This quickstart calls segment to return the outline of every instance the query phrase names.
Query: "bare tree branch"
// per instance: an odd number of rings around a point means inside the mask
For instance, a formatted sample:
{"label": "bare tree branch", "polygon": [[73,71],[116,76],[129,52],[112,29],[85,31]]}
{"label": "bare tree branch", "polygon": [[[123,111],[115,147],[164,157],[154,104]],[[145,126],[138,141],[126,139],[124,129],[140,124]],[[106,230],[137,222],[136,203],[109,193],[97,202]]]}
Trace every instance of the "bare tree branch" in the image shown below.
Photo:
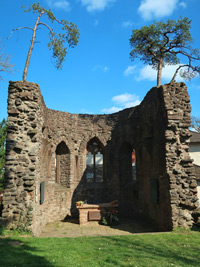
{"label": "bare tree branch", "polygon": [[40,22],[39,21],[38,26],[41,25],[43,25],[47,27],[49,30],[53,38],[54,38],[53,30],[46,24],[42,22]]}
{"label": "bare tree branch", "polygon": [[183,65],[180,65],[176,70],[170,82],[171,83],[173,83],[174,82],[179,70],[184,67],[188,67],[187,66],[189,67],[189,65],[187,64]]}
{"label": "bare tree branch", "polygon": [[200,118],[193,116],[191,118],[191,124],[192,128],[195,128],[193,129],[199,133],[200,133]]}
{"label": "bare tree branch", "polygon": [[33,32],[34,29],[30,27],[20,27],[16,29],[13,29],[7,39],[10,39],[11,38],[14,31],[17,31],[23,29],[31,29]]}
{"label": "bare tree branch", "polygon": [[[0,72],[5,72],[13,74],[14,69],[13,71],[13,69],[15,64],[11,64],[10,61],[10,56],[6,55],[2,50],[0,53]],[[0,76],[0,80],[3,80],[3,78],[1,74]]]}

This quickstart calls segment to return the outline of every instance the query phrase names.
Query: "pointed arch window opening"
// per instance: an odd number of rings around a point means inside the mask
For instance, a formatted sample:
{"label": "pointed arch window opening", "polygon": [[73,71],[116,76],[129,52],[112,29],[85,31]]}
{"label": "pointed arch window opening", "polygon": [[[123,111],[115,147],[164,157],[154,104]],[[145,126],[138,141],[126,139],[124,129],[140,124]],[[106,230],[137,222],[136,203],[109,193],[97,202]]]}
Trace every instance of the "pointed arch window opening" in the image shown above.
{"label": "pointed arch window opening", "polygon": [[137,156],[136,158],[137,153],[137,149],[132,145],[128,142],[126,142],[122,144],[120,149],[119,152],[119,172],[120,186],[123,188],[129,186],[127,185],[131,185],[131,186],[137,182],[138,181],[137,176]]}
{"label": "pointed arch window opening", "polygon": [[87,147],[86,164],[86,181],[89,182],[103,182],[104,178],[104,170],[103,172],[104,166],[104,159],[103,152],[102,148],[99,143],[93,140],[89,142]]}
{"label": "pointed arch window opening", "polygon": [[64,186],[65,186],[69,187],[70,165],[70,152],[64,141],[60,142],[62,143],[59,143],[56,149],[55,154],[55,182]]}

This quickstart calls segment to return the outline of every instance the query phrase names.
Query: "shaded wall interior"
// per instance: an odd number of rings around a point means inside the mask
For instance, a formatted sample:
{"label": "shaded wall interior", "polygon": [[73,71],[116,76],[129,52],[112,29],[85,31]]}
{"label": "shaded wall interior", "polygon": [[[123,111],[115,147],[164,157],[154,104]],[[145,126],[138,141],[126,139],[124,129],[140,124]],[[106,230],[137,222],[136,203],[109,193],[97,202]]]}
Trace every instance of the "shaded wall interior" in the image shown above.
{"label": "shaded wall interior", "polygon": [[120,215],[135,218],[141,217],[156,223],[159,227],[164,224],[162,227],[171,228],[170,219],[169,180],[167,180],[165,164],[165,141],[166,115],[162,92],[155,88],[146,98],[141,105],[135,108],[131,108],[115,114],[109,115],[75,115],[46,109],[46,117],[45,126],[48,130],[48,141],[52,142],[53,149],[56,155],[56,163],[52,165],[52,177],[55,177],[56,184],[62,186],[62,190],[69,192],[68,206],[68,210],[65,215],[70,214],[77,217],[76,201],[82,200],[90,204],[108,202],[117,199],[120,204]]}

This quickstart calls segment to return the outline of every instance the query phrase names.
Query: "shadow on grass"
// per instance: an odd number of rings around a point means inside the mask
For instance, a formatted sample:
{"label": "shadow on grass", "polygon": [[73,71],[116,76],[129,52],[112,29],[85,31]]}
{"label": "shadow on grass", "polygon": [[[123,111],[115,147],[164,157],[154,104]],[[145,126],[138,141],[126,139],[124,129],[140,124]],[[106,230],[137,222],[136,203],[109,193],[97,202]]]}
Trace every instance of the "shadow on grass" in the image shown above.
{"label": "shadow on grass", "polygon": [[25,240],[14,238],[10,238],[0,237],[0,266],[3,267],[22,267],[20,266],[27,267],[25,266],[34,267],[40,266],[45,267],[54,267],[54,265],[53,265],[44,258],[45,257],[34,255],[41,251],[36,248],[30,247],[28,243],[27,239]]}
{"label": "shadow on grass", "polygon": [[199,233],[190,231],[186,234],[169,233],[165,234],[132,235],[126,236],[98,237],[84,237],[71,239],[67,238],[57,239],[59,238],[4,238],[0,239],[0,266],[4,267],[22,267],[36,267],[40,266],[44,267],[63,266],[75,267],[78,266],[85,267],[92,266],[90,267],[127,266],[173,266],[199,266],[200,258],[199,252],[200,248],[199,237]]}
{"label": "shadow on grass", "polygon": [[192,226],[191,230],[196,232],[200,232],[200,225],[199,224],[197,225],[193,225],[193,228]]}
{"label": "shadow on grass", "polygon": [[[31,238],[23,237],[19,238],[16,236],[21,234],[22,235],[26,233],[15,230],[7,231],[7,225],[8,227],[10,221],[8,220],[4,220],[0,217],[0,266],[3,267],[22,267],[20,266],[27,267],[25,266],[34,267],[40,267],[38,266],[47,267],[54,267],[46,258],[42,256],[36,254],[42,254],[42,251],[36,247],[29,245],[29,241],[33,238],[29,237]],[[27,236],[31,234],[27,232]]]}
{"label": "shadow on grass", "polygon": [[[124,250],[124,256],[127,260],[132,258],[134,254],[134,261],[141,264],[138,265],[145,266],[147,264],[146,266],[169,266],[173,265],[178,266],[199,266],[200,258],[199,254],[198,249],[195,244],[187,243],[186,239],[179,238],[180,240],[172,236],[174,235],[165,234],[165,239],[167,240],[159,239],[156,234],[156,238],[153,234],[141,238],[141,234],[139,238],[135,236],[134,240],[131,236],[126,236],[116,237],[118,236],[110,237],[102,237],[103,240],[108,243],[109,242],[115,243],[116,249],[121,255],[123,255],[119,252]],[[109,263],[114,265],[117,260],[116,256],[113,260],[109,257]]]}

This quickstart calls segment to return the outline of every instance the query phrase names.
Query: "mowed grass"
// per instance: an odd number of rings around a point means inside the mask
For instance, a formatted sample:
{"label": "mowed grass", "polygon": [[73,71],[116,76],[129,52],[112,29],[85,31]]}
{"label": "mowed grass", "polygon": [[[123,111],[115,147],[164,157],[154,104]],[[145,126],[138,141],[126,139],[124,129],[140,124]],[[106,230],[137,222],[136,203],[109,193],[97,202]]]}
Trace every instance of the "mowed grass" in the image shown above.
{"label": "mowed grass", "polygon": [[46,267],[75,267],[116,266],[176,266],[200,266],[200,232],[190,231],[184,231],[182,232],[177,232],[153,234],[145,234],[122,236],[98,237],[64,238],[45,238],[23,237],[6,237],[0,238],[0,267],[35,267],[39,266]]}

